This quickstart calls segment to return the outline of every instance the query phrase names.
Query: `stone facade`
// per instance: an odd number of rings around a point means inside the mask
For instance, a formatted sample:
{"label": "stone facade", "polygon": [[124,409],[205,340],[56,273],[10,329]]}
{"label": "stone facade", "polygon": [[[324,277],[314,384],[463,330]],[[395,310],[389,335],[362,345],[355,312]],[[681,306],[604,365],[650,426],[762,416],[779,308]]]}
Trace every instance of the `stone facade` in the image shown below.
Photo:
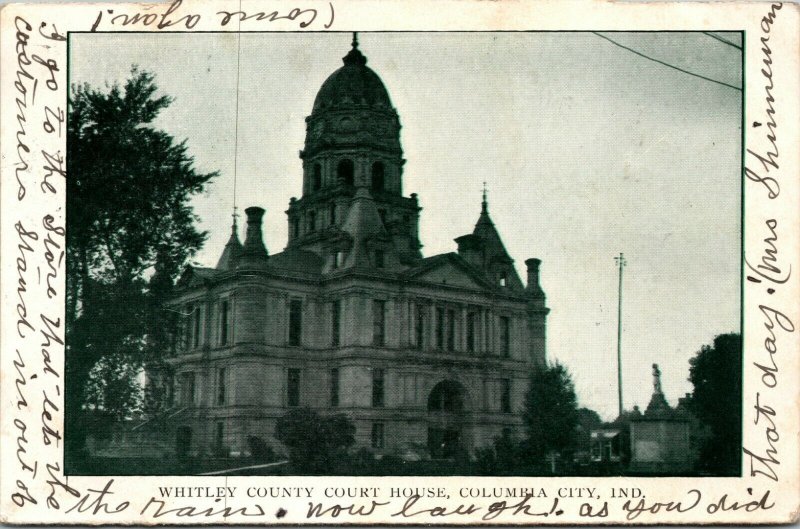
{"label": "stone facade", "polygon": [[276,420],[293,407],[310,407],[321,413],[345,413],[355,422],[357,444],[379,453],[415,453],[444,458],[489,444],[505,430],[521,435],[521,411],[532,368],[545,363],[546,298],[539,284],[539,259],[527,259],[527,286],[522,283],[491,219],[485,197],[474,232],[456,239],[459,251],[424,258],[418,233],[419,208],[417,195],[403,196],[403,164],[399,117],[379,76],[370,69],[355,40],[341,67],[321,87],[308,118],[305,147],[302,151],[303,197],[289,200],[287,248],[270,256],[261,234],[262,208],[248,207],[245,242],[240,243],[236,224],[216,268],[188,267],[169,306],[183,315],[183,328],[167,360],[174,373],[166,420],[161,422],[179,453],[247,455],[255,438],[282,451],[274,435]]}

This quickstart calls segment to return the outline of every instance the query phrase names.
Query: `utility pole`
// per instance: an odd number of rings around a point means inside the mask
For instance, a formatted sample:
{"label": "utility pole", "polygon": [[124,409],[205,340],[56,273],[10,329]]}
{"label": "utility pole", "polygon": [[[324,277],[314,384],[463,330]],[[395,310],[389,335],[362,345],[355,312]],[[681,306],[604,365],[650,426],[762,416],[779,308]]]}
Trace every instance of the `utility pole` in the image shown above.
{"label": "utility pole", "polygon": [[618,256],[614,258],[618,265],[618,325],[617,348],[618,387],[618,401],[619,415],[621,418],[623,411],[622,368],[621,342],[622,336],[622,289],[623,269],[627,263],[622,252]]}

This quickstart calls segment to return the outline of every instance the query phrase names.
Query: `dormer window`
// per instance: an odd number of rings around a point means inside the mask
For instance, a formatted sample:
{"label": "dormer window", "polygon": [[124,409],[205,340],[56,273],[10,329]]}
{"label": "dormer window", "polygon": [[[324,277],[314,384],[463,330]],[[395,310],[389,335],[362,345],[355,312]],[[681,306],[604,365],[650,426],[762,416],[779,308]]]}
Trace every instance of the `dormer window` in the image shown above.
{"label": "dormer window", "polygon": [[343,252],[341,251],[336,251],[333,255],[333,269],[337,269],[341,267],[343,263]]}
{"label": "dormer window", "polygon": [[507,278],[506,274],[502,274],[499,280],[499,286],[502,287],[506,287],[507,285]]}

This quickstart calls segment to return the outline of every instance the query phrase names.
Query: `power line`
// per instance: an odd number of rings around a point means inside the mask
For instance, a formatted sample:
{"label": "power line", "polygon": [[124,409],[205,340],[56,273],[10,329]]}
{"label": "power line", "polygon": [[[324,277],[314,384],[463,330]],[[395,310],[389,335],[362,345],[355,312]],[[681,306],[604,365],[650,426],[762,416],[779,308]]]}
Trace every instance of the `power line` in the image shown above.
{"label": "power line", "polygon": [[606,40],[619,47],[646,59],[698,78],[737,90],[741,92],[741,88],[736,86],[685,70],[681,68],[649,56],[623,45],[602,34],[596,32],[592,32],[597,36]]}
{"label": "power line", "polygon": [[723,43],[733,47],[739,50],[742,50],[742,47],[726,39],[724,39],[710,32],[702,32],[706,35],[710,37]]}

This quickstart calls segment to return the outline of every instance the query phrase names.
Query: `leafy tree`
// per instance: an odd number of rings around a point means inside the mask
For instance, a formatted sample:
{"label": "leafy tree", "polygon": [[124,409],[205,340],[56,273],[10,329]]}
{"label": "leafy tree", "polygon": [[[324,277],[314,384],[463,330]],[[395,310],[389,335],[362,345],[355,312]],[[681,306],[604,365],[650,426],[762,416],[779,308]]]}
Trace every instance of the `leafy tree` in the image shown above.
{"label": "leafy tree", "polygon": [[295,470],[301,473],[312,474],[323,473],[338,466],[340,462],[346,459],[346,450],[355,443],[355,427],[350,418],[343,414],[321,416],[309,408],[299,408],[290,411],[280,418],[276,424],[275,437],[288,448],[291,463]]}
{"label": "leafy tree", "polygon": [[695,387],[690,401],[690,409],[698,419],[709,427],[711,434],[704,447],[701,459],[708,470],[720,475],[739,475],[742,440],[741,422],[742,416],[741,404],[742,398],[742,342],[740,334],[723,334],[714,338],[713,345],[703,345],[694,357],[690,359],[690,374],[689,379]]}
{"label": "leafy tree", "polygon": [[549,366],[537,369],[531,376],[529,389],[525,399],[524,420],[528,435],[526,451],[533,460],[539,462],[550,452],[560,453],[570,448],[575,438],[578,421],[577,400],[571,376],[565,367],[558,362]]}
{"label": "leafy tree", "polygon": [[576,411],[576,434],[573,439],[573,446],[576,452],[584,452],[587,457],[590,450],[591,440],[591,430],[598,428],[602,425],[602,420],[597,412],[588,408],[581,408]]}
{"label": "leafy tree", "polygon": [[67,182],[66,424],[69,451],[83,445],[88,409],[100,406],[105,415],[119,419],[142,400],[133,388],[137,378],[128,376],[129,388],[122,387],[124,377],[102,380],[109,375],[136,372],[157,353],[165,351],[173,322],[160,306],[180,270],[202,245],[207,234],[197,231],[190,198],[201,192],[216,173],[196,173],[185,141],[176,142],[172,136],[152,126],[154,119],[173,102],[168,96],[158,95],[154,75],[133,68],[129,79],[101,90],[85,84],[71,86],[68,109]]}
{"label": "leafy tree", "polygon": [[480,474],[493,476],[502,475],[508,475],[512,474],[519,469],[519,462],[518,453],[520,448],[509,435],[508,431],[504,430],[501,436],[495,438],[494,445],[477,449],[476,452],[476,458],[477,468]]}

